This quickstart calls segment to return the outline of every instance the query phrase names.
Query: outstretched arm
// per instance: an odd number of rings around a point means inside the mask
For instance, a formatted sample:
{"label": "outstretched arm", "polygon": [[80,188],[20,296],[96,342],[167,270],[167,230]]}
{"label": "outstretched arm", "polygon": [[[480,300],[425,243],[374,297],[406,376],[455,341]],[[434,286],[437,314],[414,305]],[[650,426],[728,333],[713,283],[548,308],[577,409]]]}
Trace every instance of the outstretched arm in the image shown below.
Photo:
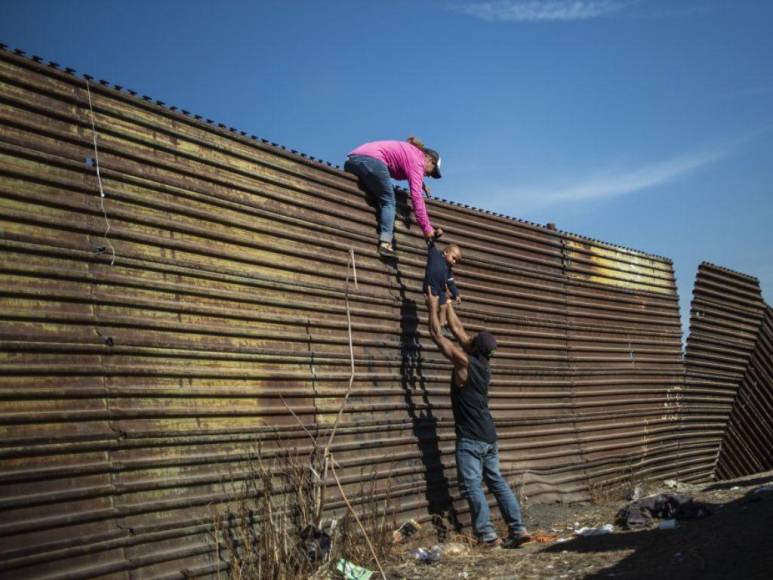
{"label": "outstretched arm", "polygon": [[409,188],[412,201],[413,209],[416,221],[427,240],[432,239],[434,235],[435,231],[430,221],[423,196],[424,185],[423,180],[423,165],[416,165],[410,167],[407,171],[409,184]]}
{"label": "outstretched arm", "polygon": [[471,342],[471,338],[467,334],[453,308],[453,304],[449,303],[447,306],[447,316],[448,326],[454,335],[464,348],[468,348]]}
{"label": "outstretched arm", "polygon": [[460,386],[466,382],[467,376],[468,358],[466,353],[451,341],[442,335],[438,318],[438,308],[437,310],[438,297],[429,295],[427,298],[427,306],[428,310],[430,331],[433,339],[436,343],[443,354],[447,358],[453,363],[454,367],[457,384]]}

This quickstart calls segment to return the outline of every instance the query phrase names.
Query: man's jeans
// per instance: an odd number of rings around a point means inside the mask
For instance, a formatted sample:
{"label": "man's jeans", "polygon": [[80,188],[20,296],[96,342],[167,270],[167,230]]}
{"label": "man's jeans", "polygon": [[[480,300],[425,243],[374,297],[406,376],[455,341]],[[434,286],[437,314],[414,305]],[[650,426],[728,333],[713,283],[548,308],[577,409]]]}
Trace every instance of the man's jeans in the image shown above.
{"label": "man's jeans", "polygon": [[360,155],[351,155],[344,164],[344,170],[354,174],[358,177],[361,183],[370,194],[374,196],[380,208],[379,217],[379,238],[381,242],[391,242],[394,235],[395,209],[396,204],[394,190],[388,168],[385,164],[376,158]]}
{"label": "man's jeans", "polygon": [[508,483],[503,479],[500,470],[497,445],[466,438],[458,438],[456,446],[456,460],[459,486],[461,493],[469,502],[475,535],[482,541],[490,541],[498,536],[491,522],[489,508],[482,487],[482,479],[485,478],[489,491],[495,496],[501,512],[511,535],[518,535],[525,531],[519,504]]}

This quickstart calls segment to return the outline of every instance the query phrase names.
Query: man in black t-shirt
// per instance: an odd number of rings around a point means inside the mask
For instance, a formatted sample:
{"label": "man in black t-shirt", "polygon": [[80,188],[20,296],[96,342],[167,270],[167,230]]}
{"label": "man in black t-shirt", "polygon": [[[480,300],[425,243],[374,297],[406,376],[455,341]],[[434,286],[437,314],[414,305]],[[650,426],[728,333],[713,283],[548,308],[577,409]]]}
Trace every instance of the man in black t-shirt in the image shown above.
{"label": "man in black t-shirt", "polygon": [[[453,363],[454,367],[451,383],[451,396],[456,435],[456,461],[459,486],[462,496],[467,499],[470,506],[474,532],[480,542],[491,547],[517,547],[530,538],[523,524],[519,502],[500,471],[496,431],[488,405],[488,390],[491,378],[490,359],[496,348],[496,340],[490,332],[484,330],[471,338],[466,333],[450,303],[448,309],[448,323],[461,348],[440,333],[437,321],[436,296],[427,298],[432,336],[443,354]],[[481,485],[484,478],[490,492],[494,494],[509,531],[508,537],[504,542],[498,537],[490,518],[489,508]]]}

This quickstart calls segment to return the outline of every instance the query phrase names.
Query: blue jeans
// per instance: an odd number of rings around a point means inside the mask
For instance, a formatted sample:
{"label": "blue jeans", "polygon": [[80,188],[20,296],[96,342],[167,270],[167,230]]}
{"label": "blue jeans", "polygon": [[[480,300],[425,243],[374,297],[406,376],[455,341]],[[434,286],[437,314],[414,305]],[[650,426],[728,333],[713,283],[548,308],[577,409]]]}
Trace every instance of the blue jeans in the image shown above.
{"label": "blue jeans", "polygon": [[395,212],[396,206],[394,190],[388,168],[385,164],[376,158],[360,155],[351,155],[344,164],[344,170],[357,176],[364,187],[376,200],[379,205],[379,238],[381,242],[391,242],[394,235]]}
{"label": "blue jeans", "polygon": [[500,470],[497,445],[466,438],[458,438],[456,445],[456,461],[459,486],[462,496],[469,502],[475,535],[482,541],[490,541],[498,536],[491,522],[489,508],[482,487],[482,479],[485,479],[489,490],[496,498],[499,508],[511,535],[519,535],[525,531],[519,504],[509,485],[501,475]]}

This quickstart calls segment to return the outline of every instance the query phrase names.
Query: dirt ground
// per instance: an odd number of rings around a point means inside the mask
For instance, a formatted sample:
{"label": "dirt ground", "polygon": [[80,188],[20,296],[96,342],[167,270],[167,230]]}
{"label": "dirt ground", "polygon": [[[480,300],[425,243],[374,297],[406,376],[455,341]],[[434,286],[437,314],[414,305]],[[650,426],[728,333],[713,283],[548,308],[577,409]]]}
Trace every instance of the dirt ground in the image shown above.
{"label": "dirt ground", "polygon": [[529,543],[516,550],[491,549],[471,545],[459,537],[451,538],[455,545],[441,544],[447,551],[437,563],[418,562],[411,554],[418,547],[430,548],[437,543],[437,536],[425,528],[398,548],[396,553],[384,566],[389,579],[513,579],[549,578],[564,579],[593,578],[728,578],[734,579],[773,578],[773,471],[749,478],[698,486],[679,484],[677,488],[655,483],[643,489],[643,496],[660,493],[684,493],[710,506],[713,514],[704,519],[680,521],[678,529],[658,530],[659,519],[650,530],[626,532],[616,525],[612,534],[593,536],[577,536],[574,529],[614,524],[616,512],[630,502],[624,499],[609,500],[595,504],[537,504],[524,506],[525,520],[530,531],[556,535],[565,540],[546,543]]}

